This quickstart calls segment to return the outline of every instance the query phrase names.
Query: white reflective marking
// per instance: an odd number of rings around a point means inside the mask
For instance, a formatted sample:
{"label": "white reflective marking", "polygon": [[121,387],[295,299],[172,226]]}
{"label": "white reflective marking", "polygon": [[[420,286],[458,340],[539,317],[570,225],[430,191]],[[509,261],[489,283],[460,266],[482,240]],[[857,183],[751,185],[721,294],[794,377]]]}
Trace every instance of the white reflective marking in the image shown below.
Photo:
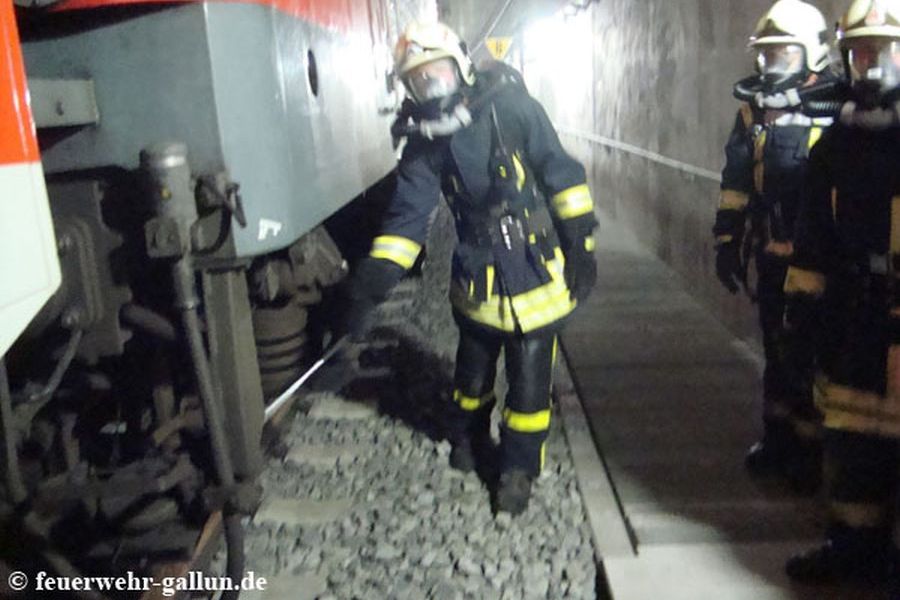
{"label": "white reflective marking", "polygon": [[274,237],[278,235],[283,227],[282,223],[277,221],[261,218],[259,221],[259,225],[258,240],[261,241],[267,239],[270,235]]}
{"label": "white reflective marking", "polygon": [[872,67],[867,72],[867,79],[871,80],[875,80],[879,81],[883,79],[884,75],[884,71],[882,67]]}
{"label": "white reflective marking", "polygon": [[127,432],[127,423],[119,421],[120,422],[110,422],[106,424],[101,428],[100,433],[106,435],[110,435],[123,434]]}

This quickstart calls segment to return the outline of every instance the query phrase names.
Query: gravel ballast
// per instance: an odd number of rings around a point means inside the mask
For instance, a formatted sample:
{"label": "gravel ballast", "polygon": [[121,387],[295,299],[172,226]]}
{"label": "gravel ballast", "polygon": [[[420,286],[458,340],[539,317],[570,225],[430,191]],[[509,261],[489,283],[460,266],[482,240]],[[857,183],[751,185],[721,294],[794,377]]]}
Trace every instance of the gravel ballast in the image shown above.
{"label": "gravel ballast", "polygon": [[[272,580],[295,577],[318,583],[289,597],[326,600],[379,599],[418,600],[595,599],[595,558],[571,459],[559,418],[553,418],[544,473],[536,482],[528,510],[520,516],[492,515],[487,484],[475,474],[462,474],[448,467],[449,444],[442,438],[441,415],[451,393],[456,334],[447,299],[450,221],[446,209],[437,214],[422,275],[402,282],[378,315],[370,346],[362,351],[356,376],[337,393],[323,390],[305,393],[283,430],[286,458],[271,458],[261,479],[266,503],[279,509],[260,512],[246,527],[247,569]],[[311,501],[322,521],[305,519],[290,512],[308,510]],[[355,404],[372,410],[355,410]]]}

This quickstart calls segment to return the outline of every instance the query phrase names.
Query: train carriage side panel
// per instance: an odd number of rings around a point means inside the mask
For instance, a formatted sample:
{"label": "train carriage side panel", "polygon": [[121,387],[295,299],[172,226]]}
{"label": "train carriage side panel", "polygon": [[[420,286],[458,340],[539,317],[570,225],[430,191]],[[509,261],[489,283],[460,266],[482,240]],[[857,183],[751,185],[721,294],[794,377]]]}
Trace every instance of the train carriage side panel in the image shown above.
{"label": "train carriage side panel", "polygon": [[371,38],[367,19],[347,18],[344,22],[354,24],[351,29],[327,28],[274,8],[251,4],[211,3],[207,6],[210,51],[225,161],[234,179],[242,185],[249,226],[234,233],[238,255],[249,255],[288,244],[318,224],[387,173],[394,165],[386,115],[379,115]]}
{"label": "train carriage side panel", "polygon": [[[203,175],[226,170],[241,187],[249,226],[234,229],[232,237],[220,252],[223,258],[255,256],[286,247],[387,173],[394,165],[388,129],[391,116],[377,103],[377,85],[384,85],[384,76],[376,74],[367,0],[345,0],[312,9],[299,0],[277,0],[273,2],[213,2],[124,8],[127,18],[110,20],[70,33],[26,41],[25,55],[30,77],[89,78],[95,82],[100,124],[75,130],[44,149],[45,169],[53,173],[114,165],[129,169],[136,168],[140,149],[165,138],[187,142],[192,170]],[[310,82],[310,56],[318,76]]]}
{"label": "train carriage side panel", "polygon": [[0,6],[0,85],[0,195],[0,305],[0,357],[4,354],[60,284],[60,271],[53,228],[28,99],[26,84],[12,2],[2,2]]}
{"label": "train carriage side panel", "polygon": [[[157,141],[175,138],[189,142],[192,167],[201,172],[211,172],[223,168],[209,54],[206,48],[205,14],[202,4],[185,4],[151,12],[143,11],[130,18],[99,21],[93,25],[23,40],[23,53],[29,78],[50,79],[86,78],[93,81],[100,118],[97,125],[68,130],[63,136],[54,135],[52,143],[42,148],[43,163],[47,174],[111,166],[137,169],[140,149]],[[67,15],[55,15],[54,19],[63,20]]]}

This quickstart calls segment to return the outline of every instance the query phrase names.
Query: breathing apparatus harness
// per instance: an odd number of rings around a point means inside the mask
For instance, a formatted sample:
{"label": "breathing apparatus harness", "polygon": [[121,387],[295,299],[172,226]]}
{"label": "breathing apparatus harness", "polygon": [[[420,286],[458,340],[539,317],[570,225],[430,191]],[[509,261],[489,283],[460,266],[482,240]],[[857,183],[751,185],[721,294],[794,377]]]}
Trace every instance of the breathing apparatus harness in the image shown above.
{"label": "breathing apparatus harness", "polygon": [[472,123],[474,116],[491,103],[498,94],[510,86],[518,86],[524,88],[524,84],[518,72],[503,63],[495,62],[490,65],[488,69],[480,73],[480,79],[486,83],[472,88],[470,93],[460,92],[439,100],[435,103],[421,106],[409,98],[404,101],[391,128],[391,133],[395,140],[410,136],[419,135],[431,140],[437,137],[450,136]]}
{"label": "breathing apparatus harness", "polygon": [[[753,116],[753,122],[750,134],[751,141],[754,145],[763,131],[766,111],[777,111],[801,114],[811,119],[818,118],[837,117],[845,103],[845,99],[848,89],[841,81],[830,78],[805,86],[776,91],[771,90],[758,75],[753,75],[734,83],[733,94],[736,99],[749,105]],[[753,256],[757,255],[767,237],[783,237],[784,226],[781,206],[777,203],[772,206],[767,235],[763,217],[751,211],[749,231],[743,239],[740,252],[741,267],[738,276],[743,288],[752,302],[756,302],[758,297],[755,287],[749,282],[749,266]]]}
{"label": "breathing apparatus harness", "polygon": [[733,94],[735,98],[761,110],[796,110],[810,117],[837,117],[849,93],[849,88],[842,81],[830,79],[804,87],[796,87],[784,91],[772,92],[766,89],[758,74],[753,75],[734,83]]}
{"label": "breathing apparatus harness", "polygon": [[766,94],[758,77],[755,75],[737,82],[734,86],[733,94],[735,98],[761,110],[795,110],[811,118],[832,117],[847,126],[877,131],[900,126],[900,100],[890,101],[883,105],[870,108],[862,106],[854,99],[851,87],[844,81],[826,81],[804,88],[795,88],[782,92]]}

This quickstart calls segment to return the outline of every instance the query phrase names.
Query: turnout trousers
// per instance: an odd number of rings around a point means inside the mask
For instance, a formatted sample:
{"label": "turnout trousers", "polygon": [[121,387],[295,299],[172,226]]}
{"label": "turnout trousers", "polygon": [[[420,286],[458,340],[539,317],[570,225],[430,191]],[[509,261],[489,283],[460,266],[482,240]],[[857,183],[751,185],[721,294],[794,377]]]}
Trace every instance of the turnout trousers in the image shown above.
{"label": "turnout trousers", "polygon": [[829,526],[828,537],[835,543],[844,543],[860,553],[862,558],[871,553],[877,555],[886,551],[891,542],[900,460],[897,438],[864,435],[856,432],[826,429],[825,444],[825,467],[829,509]]}
{"label": "turnout trousers", "polygon": [[524,336],[490,332],[460,322],[460,338],[456,360],[453,401],[449,409],[448,429],[451,442],[464,436],[474,436],[488,434],[490,425],[490,417],[495,401],[494,387],[500,350],[504,350],[506,373],[509,388],[505,400],[500,429],[500,450],[499,464],[501,473],[514,469],[524,469],[532,478],[539,474],[544,462],[545,444],[550,424],[551,405],[550,392],[557,343],[555,332],[531,334]]}
{"label": "turnout trousers", "polygon": [[819,438],[821,416],[813,401],[811,376],[809,381],[799,381],[800,376],[788,367],[784,344],[784,328],[785,294],[783,290],[787,267],[787,260],[762,251],[757,254],[759,323],[762,331],[765,357],[765,368],[763,378],[763,419],[767,435],[792,438],[801,443],[815,443]]}

